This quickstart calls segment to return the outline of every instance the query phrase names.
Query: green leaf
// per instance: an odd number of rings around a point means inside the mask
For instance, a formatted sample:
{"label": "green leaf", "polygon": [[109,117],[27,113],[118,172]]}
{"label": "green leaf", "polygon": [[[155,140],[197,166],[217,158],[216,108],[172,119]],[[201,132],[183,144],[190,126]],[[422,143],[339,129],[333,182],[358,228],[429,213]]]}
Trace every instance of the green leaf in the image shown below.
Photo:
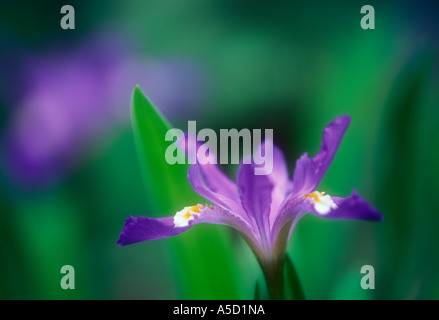
{"label": "green leaf", "polygon": [[285,285],[286,295],[286,297],[288,297],[295,300],[306,300],[305,296],[301,283],[294,266],[290,258],[287,253],[285,260],[286,281]]}
{"label": "green leaf", "polygon": [[[222,226],[201,225],[197,226],[174,239],[168,240],[172,248],[171,262],[174,267],[178,294],[181,299],[239,299],[239,271],[236,267],[235,254],[228,229]],[[159,217],[172,215],[185,206],[207,202],[193,191],[187,178],[187,173],[189,166],[180,164],[170,165],[165,161],[165,149],[172,143],[165,141],[166,132],[172,127],[169,123],[150,102],[140,88],[135,86],[132,97],[132,120],[136,145],[139,156],[141,168],[146,186],[146,194],[148,203],[154,211],[146,213],[146,215]]]}
{"label": "green leaf", "polygon": [[165,141],[165,137],[166,133],[171,127],[168,122],[151,103],[143,93],[139,86],[136,86],[133,92],[132,99],[132,120],[135,140],[140,160],[141,168],[147,187],[147,198],[151,206],[158,211],[153,214],[166,213],[178,210],[183,200],[191,200],[196,201],[196,197],[189,184],[187,176],[188,165],[170,165],[165,160],[165,153],[166,149],[170,143]]}

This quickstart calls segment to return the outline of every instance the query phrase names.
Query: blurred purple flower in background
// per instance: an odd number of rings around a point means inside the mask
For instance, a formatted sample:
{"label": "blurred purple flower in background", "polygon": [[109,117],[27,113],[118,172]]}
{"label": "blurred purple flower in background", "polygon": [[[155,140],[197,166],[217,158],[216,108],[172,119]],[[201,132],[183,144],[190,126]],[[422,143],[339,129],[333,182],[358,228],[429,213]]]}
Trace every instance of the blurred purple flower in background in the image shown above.
{"label": "blurred purple flower in background", "polygon": [[200,78],[201,72],[192,62],[175,59],[153,61],[134,55],[124,40],[113,35],[109,38],[106,34],[97,34],[84,41],[80,46],[53,50],[19,61],[21,88],[15,88],[17,98],[14,104],[6,107],[12,112],[12,118],[2,138],[2,154],[7,175],[20,185],[30,187],[42,187],[57,181],[78,160],[81,150],[103,134],[121,125],[129,125],[130,95],[133,87],[138,83],[146,88],[154,101],[175,116],[185,113],[200,104],[199,89],[203,82]]}

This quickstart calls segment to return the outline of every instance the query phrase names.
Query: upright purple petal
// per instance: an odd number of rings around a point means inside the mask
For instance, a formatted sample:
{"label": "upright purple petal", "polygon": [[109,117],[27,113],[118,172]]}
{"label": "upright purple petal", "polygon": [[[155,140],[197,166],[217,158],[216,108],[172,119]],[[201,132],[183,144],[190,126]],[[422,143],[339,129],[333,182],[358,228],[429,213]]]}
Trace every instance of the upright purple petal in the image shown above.
{"label": "upright purple petal", "polygon": [[307,153],[305,153],[296,161],[296,165],[292,180],[292,191],[290,196],[294,196],[299,194],[303,195],[308,193],[315,189],[315,188],[319,182],[317,179],[315,172],[316,172],[316,168],[313,162],[309,157]]}
{"label": "upright purple petal", "polygon": [[279,208],[279,207],[284,200],[291,186],[290,185],[291,183],[288,177],[288,170],[284,156],[282,151],[276,146],[275,146],[271,140],[265,140],[260,146],[259,154],[265,154],[266,145],[270,144],[273,151],[273,156],[271,160],[268,156],[266,161],[272,161],[272,164],[268,165],[272,169],[271,173],[267,175],[268,179],[272,183],[273,187],[271,196],[270,221],[270,226],[274,219]]}
{"label": "upright purple petal", "polygon": [[341,141],[351,121],[351,116],[343,115],[334,120],[324,129],[323,134],[323,139],[320,150],[316,156],[312,158],[312,162],[313,162],[316,168],[316,180],[319,181],[322,179],[330,165],[337,151]]}
{"label": "upright purple petal", "polygon": [[267,175],[255,175],[254,166],[249,164],[241,164],[238,174],[238,185],[241,191],[241,204],[247,214],[254,222],[258,227],[262,243],[268,244],[270,226],[269,221],[269,217],[272,200],[273,185]]}
{"label": "upright purple petal", "polygon": [[240,203],[237,202],[230,198],[225,195],[216,192],[211,189],[206,184],[204,179],[205,177],[202,171],[201,165],[197,164],[193,164],[189,169],[188,174],[188,178],[193,190],[203,197],[227,210],[228,210],[241,216],[247,220],[249,219],[246,213],[243,209]]}
{"label": "upright purple petal", "polygon": [[[213,163],[209,163],[205,164],[197,163],[199,166],[203,175],[204,180],[210,190],[218,194],[226,197],[238,203],[240,202],[238,189],[235,183],[226,175],[221,171],[217,165]],[[189,146],[196,146],[196,150],[195,153],[198,154],[198,151],[202,143],[197,141],[197,137],[186,132],[184,141],[183,139],[178,140],[181,147],[184,149],[187,156],[190,157],[192,153],[188,151]],[[215,158],[217,156],[210,151],[209,157]],[[195,158],[191,160],[195,162]],[[182,145],[183,140],[185,145]]]}
{"label": "upright purple petal", "polygon": [[291,194],[282,204],[271,227],[271,242],[278,246],[279,244],[284,245],[288,242],[292,230],[300,218],[304,216],[308,212],[304,209],[303,200],[303,196],[299,196]]}
{"label": "upright purple petal", "polygon": [[206,164],[200,165],[206,183],[211,190],[219,194],[227,197],[236,202],[239,200],[239,195],[237,187],[235,183],[234,183],[220,170],[216,164]]}
{"label": "upright purple petal", "polygon": [[316,188],[328,169],[333,159],[351,119],[350,117],[345,115],[339,117],[330,123],[323,131],[323,139],[320,151],[311,160],[306,153],[297,161],[295,170],[293,176],[293,186],[292,193],[298,193],[305,194],[310,192]]}

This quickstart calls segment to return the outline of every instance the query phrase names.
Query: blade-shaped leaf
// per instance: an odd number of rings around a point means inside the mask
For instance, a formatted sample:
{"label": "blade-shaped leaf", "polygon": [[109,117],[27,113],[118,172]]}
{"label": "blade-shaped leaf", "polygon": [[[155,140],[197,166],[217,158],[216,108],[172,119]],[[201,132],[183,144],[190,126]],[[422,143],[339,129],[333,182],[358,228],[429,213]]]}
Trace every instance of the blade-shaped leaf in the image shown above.
{"label": "blade-shaped leaf", "polygon": [[132,99],[132,120],[135,140],[145,181],[147,185],[147,197],[151,205],[161,213],[167,213],[178,210],[182,203],[182,200],[190,201],[191,200],[195,201],[197,197],[192,191],[187,178],[188,165],[170,165],[165,160],[165,152],[169,142],[164,141],[166,133],[171,127],[168,122],[151,103],[143,93],[139,86],[136,86],[133,92]]}

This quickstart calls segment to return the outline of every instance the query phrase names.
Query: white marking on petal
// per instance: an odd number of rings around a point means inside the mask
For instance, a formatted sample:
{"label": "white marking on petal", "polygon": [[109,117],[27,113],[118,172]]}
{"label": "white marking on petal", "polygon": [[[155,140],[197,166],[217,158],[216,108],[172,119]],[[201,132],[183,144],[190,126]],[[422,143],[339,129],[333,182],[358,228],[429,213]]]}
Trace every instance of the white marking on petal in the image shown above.
{"label": "white marking on petal", "polygon": [[[203,214],[206,210],[213,211],[214,207],[212,206],[197,204],[198,205],[185,207],[182,210],[177,212],[174,217],[174,227],[185,227],[189,225],[189,221],[194,220],[196,216],[197,217],[198,217]],[[222,210],[217,208],[216,212],[222,212],[220,211]]]}
{"label": "white marking on petal", "polygon": [[332,210],[338,208],[337,206],[329,195],[325,195],[325,194],[326,193],[322,192],[315,191],[306,195],[305,194],[305,199],[309,199],[313,203],[314,209],[318,214],[324,215],[328,213]]}

